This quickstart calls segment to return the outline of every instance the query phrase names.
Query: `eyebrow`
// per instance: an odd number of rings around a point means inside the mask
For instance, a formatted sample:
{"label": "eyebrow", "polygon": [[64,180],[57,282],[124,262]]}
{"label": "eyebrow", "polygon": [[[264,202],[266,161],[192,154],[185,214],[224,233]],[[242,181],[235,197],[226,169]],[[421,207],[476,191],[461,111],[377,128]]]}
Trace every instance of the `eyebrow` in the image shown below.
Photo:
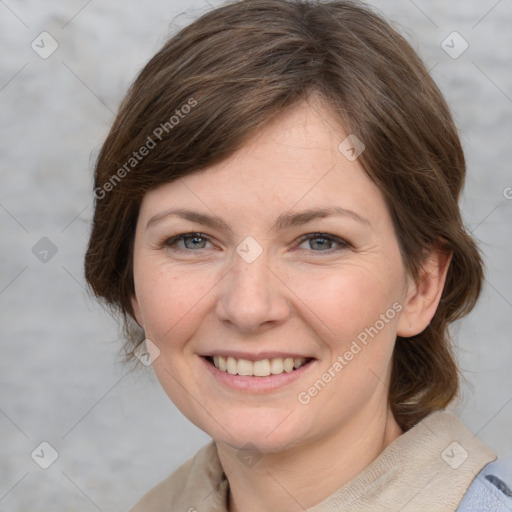
{"label": "eyebrow", "polygon": [[[337,206],[332,207],[307,209],[299,212],[281,214],[277,219],[271,229],[273,231],[278,231],[286,228],[303,225],[317,218],[325,218],[331,216],[343,216],[348,217],[360,223],[371,226],[370,221],[353,210],[348,209]],[[174,216],[215,229],[232,233],[232,230],[226,222],[216,215],[211,215],[185,209],[169,209],[152,216],[146,225],[146,229],[168,217]]]}

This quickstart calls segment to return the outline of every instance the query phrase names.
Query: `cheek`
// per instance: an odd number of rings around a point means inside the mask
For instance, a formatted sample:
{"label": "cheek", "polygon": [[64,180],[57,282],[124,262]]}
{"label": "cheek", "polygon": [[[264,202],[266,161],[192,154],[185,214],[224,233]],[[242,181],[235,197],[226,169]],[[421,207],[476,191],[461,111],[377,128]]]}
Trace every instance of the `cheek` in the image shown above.
{"label": "cheek", "polygon": [[310,397],[322,396],[314,403],[329,410],[333,424],[356,413],[360,407],[376,395],[385,396],[388,392],[387,383],[396,335],[396,327],[401,307],[397,276],[389,272],[371,270],[367,267],[352,267],[321,279],[302,281],[300,293],[307,307],[312,309],[315,314],[309,316],[308,323],[317,326],[316,331],[322,334],[322,340],[329,355],[323,362],[316,380],[310,382],[310,387],[303,390]]}
{"label": "cheek", "polygon": [[216,280],[213,272],[201,272],[197,270],[190,269],[185,272],[177,270],[167,263],[159,263],[149,258],[144,258],[139,261],[134,270],[136,292],[139,305],[145,324],[146,336],[157,344],[161,350],[172,351],[181,346],[181,340],[186,341],[197,326],[198,317],[206,314],[204,309],[207,304],[209,295],[213,293]]}
{"label": "cheek", "polygon": [[201,321],[207,314],[208,298],[214,291],[215,280],[205,274],[200,276],[192,270],[186,272],[178,271],[167,264],[156,263],[147,258],[145,265],[143,261],[136,285],[137,295],[145,323],[145,335],[159,348],[159,354],[153,363],[153,369],[162,387],[173,402],[187,417],[193,418],[196,413],[194,405],[190,403],[190,394],[182,392],[184,388],[191,389],[199,389],[195,382],[194,367],[190,366],[193,349],[188,342],[194,335],[200,325]]}
{"label": "cheek", "polygon": [[399,296],[396,278],[390,272],[379,269],[353,265],[326,273],[316,275],[303,273],[296,276],[295,281],[290,286],[302,300],[308,310],[313,312],[312,320],[319,326],[319,331],[324,326],[323,332],[327,332],[333,348],[343,349],[347,342],[355,338],[362,332],[378,323],[379,330],[386,331],[395,324],[395,314],[394,309],[386,318],[385,327],[381,327],[380,315],[385,315]]}

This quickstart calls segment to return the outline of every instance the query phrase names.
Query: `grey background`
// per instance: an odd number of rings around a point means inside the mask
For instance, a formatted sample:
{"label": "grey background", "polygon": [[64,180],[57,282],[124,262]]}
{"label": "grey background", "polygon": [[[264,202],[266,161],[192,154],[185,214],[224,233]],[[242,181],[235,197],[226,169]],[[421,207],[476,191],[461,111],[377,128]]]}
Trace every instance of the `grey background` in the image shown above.
{"label": "grey background", "polygon": [[[170,35],[210,8],[206,1],[109,1],[0,0],[0,111],[2,132],[0,139],[0,313],[1,317],[0,374],[0,511],[119,511],[128,509],[138,497],[197,451],[210,438],[185,420],[162,391],[150,369],[129,373],[129,367],[120,363],[117,324],[85,292],[82,265],[92,211],[92,164],[120,101],[134,76]],[[468,177],[462,204],[466,223],[478,240],[487,260],[487,281],[477,309],[454,329],[460,362],[468,382],[463,386],[463,399],[454,410],[468,428],[501,455],[512,456],[512,348],[510,333],[512,326],[511,222],[512,202],[510,163],[512,159],[512,0],[432,1],[397,0],[374,3],[400,27],[425,61],[451,105],[464,142],[468,163]],[[30,454],[45,440],[58,451],[58,459],[45,471],[35,463]],[[60,46],[48,59],[42,59],[30,46],[42,31],[48,31]],[[466,52],[454,60],[441,47],[441,42],[455,30],[470,44]],[[46,236],[58,251],[45,262],[37,258],[33,246]]]}

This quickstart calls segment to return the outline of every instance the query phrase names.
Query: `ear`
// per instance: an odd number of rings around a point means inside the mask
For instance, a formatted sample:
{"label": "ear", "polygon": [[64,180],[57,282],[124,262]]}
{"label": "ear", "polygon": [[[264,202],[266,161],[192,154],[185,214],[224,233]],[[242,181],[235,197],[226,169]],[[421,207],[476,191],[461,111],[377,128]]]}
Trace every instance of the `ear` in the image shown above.
{"label": "ear", "polygon": [[421,267],[417,280],[410,279],[407,295],[403,305],[403,309],[397,327],[397,335],[406,338],[419,334],[428,326],[436,311],[441,298],[448,270],[453,252],[438,243],[433,245],[424,263]]}
{"label": "ear", "polygon": [[138,301],[135,293],[131,296],[131,301],[132,307],[135,317],[136,322],[138,323],[140,327],[144,329],[144,322],[141,313]]}

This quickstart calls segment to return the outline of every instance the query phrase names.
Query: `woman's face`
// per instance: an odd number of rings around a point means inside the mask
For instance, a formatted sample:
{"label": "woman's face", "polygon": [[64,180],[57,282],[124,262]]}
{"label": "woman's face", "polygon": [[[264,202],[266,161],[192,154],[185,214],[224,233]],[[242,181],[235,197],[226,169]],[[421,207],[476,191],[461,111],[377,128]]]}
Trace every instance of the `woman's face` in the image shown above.
{"label": "woman's face", "polygon": [[388,411],[387,397],[393,349],[409,283],[402,262],[390,215],[382,196],[345,143],[338,147],[349,134],[342,132],[324,104],[302,104],[281,115],[227,161],[148,192],[141,205],[134,246],[135,313],[157,355],[152,367],[165,391],[187,418],[215,439],[238,448],[250,443],[264,452],[276,452],[323,438],[349,427],[354,418],[368,423]]}

